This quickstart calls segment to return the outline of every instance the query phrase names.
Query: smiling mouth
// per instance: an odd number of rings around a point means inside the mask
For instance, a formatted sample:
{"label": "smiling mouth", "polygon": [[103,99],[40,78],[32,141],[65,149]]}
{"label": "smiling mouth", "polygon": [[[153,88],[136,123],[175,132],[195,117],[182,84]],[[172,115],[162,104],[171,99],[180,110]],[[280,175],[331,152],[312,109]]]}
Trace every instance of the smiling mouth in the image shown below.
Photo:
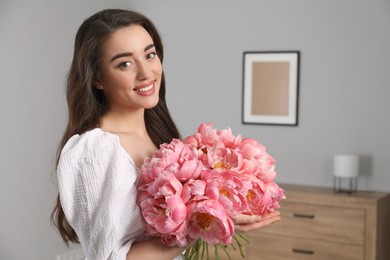
{"label": "smiling mouth", "polygon": [[146,92],[152,89],[153,88],[153,84],[150,85],[142,88],[138,88],[137,87],[136,92]]}

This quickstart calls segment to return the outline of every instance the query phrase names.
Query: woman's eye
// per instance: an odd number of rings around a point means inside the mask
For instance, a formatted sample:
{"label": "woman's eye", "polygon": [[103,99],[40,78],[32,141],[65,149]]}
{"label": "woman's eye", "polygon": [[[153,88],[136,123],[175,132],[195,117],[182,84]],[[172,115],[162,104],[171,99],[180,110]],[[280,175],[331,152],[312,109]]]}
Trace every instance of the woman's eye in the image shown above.
{"label": "woman's eye", "polygon": [[153,59],[157,54],[154,52],[147,54],[147,59]]}
{"label": "woman's eye", "polygon": [[129,61],[126,61],[119,64],[120,69],[121,68],[127,68],[131,66],[133,64]]}

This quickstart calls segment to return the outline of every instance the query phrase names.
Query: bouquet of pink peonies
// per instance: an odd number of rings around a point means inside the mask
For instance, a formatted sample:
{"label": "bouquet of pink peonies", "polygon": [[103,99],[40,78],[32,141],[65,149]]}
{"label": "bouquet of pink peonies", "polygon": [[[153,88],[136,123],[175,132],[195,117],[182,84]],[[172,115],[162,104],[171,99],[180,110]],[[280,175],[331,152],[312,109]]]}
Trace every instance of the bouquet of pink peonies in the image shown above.
{"label": "bouquet of pink peonies", "polygon": [[284,192],[274,181],[276,176],[274,159],[267,153],[265,147],[255,140],[250,138],[242,139],[240,135],[234,136],[230,128],[222,130],[213,129],[210,123],[200,124],[196,133],[182,140],[174,139],[168,144],[162,144],[151,158],[146,158],[142,167],[138,201],[144,218],[147,224],[147,234],[151,236],[160,237],[163,243],[170,246],[185,246],[192,244],[186,251],[185,259],[198,259],[203,253],[208,244],[220,246],[224,249],[234,241],[238,242],[241,251],[241,246],[235,235],[233,219],[239,214],[264,215],[279,207],[279,201],[285,198]]}

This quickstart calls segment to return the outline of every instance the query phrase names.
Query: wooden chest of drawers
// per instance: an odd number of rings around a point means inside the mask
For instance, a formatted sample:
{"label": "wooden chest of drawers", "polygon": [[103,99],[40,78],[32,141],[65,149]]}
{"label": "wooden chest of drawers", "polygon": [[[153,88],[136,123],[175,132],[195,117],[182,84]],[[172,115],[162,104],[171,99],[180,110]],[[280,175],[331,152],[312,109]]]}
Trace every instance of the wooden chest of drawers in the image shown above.
{"label": "wooden chest of drawers", "polygon": [[286,199],[282,201],[280,209],[282,220],[269,227],[251,233],[247,235],[251,242],[246,248],[247,259],[278,260],[287,259],[308,260],[306,259],[325,260],[390,260],[390,194],[379,192],[359,192],[351,194],[339,193],[334,193],[332,188],[313,187],[297,185],[281,185],[286,193]]}
{"label": "wooden chest of drawers", "polygon": [[[381,192],[359,192],[351,194],[339,193],[334,193],[333,189],[329,188],[295,185],[279,184],[286,192],[286,199],[282,201],[280,209],[282,220],[268,227],[245,235],[251,242],[244,247],[246,259],[255,260],[378,260],[390,260],[390,194]],[[233,252],[229,250],[231,254],[231,259],[240,259],[238,252]],[[220,259],[229,259],[224,256]]]}

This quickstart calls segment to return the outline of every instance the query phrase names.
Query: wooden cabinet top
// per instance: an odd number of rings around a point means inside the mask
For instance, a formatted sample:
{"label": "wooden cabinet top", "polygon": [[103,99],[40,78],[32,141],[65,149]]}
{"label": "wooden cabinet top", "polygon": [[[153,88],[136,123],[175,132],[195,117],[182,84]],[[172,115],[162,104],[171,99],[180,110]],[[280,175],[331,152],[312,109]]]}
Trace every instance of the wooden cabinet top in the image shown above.
{"label": "wooden cabinet top", "polygon": [[315,204],[323,205],[342,206],[346,206],[354,208],[369,207],[374,206],[382,201],[390,201],[390,193],[382,192],[358,191],[354,193],[335,193],[333,188],[325,187],[302,185],[280,183],[278,184],[285,192],[286,197],[285,201],[291,202],[295,202]]}

